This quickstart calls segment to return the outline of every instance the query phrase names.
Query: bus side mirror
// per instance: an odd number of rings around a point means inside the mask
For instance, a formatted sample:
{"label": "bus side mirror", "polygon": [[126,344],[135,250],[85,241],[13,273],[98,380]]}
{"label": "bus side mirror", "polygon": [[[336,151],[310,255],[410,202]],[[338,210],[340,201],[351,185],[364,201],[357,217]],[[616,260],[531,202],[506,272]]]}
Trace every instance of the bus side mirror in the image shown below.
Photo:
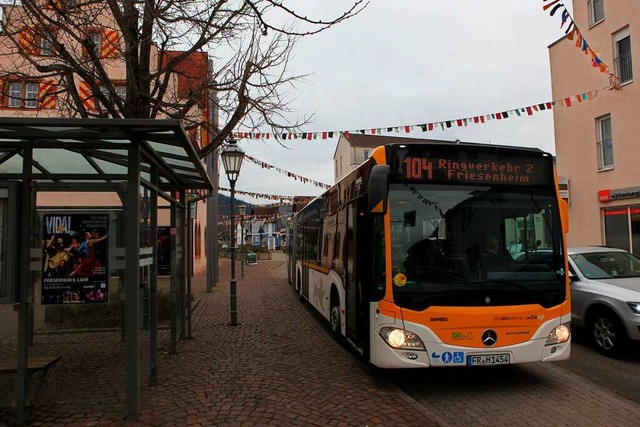
{"label": "bus side mirror", "polygon": [[370,214],[379,215],[383,215],[387,212],[388,190],[388,180],[390,172],[390,167],[387,165],[375,165],[371,170],[368,183],[368,210]]}
{"label": "bus side mirror", "polygon": [[566,201],[564,200],[560,200],[560,212],[562,227],[562,229],[565,234],[569,232],[569,218],[568,205]]}

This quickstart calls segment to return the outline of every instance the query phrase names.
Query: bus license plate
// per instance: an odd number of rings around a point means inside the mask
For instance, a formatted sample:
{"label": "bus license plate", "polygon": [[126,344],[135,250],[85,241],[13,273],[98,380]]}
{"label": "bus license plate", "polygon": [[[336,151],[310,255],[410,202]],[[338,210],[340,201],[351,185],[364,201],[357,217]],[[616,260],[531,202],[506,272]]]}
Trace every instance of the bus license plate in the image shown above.
{"label": "bus license plate", "polygon": [[489,354],[485,355],[467,355],[467,366],[484,366],[499,365],[510,364],[510,354]]}

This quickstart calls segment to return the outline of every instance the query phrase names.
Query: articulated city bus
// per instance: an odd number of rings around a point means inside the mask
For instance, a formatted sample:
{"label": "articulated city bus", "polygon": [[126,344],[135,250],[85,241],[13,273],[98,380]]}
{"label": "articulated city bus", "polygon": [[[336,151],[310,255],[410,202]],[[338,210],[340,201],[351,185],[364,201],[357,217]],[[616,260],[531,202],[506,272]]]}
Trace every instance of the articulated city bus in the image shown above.
{"label": "articulated city bus", "polygon": [[570,299],[565,237],[568,230],[567,207],[558,192],[553,156],[540,150],[480,144],[386,144],[375,149],[367,161],[293,215],[289,252],[289,279],[304,300],[308,301],[328,321],[333,334],[349,343],[371,364],[384,368],[496,365],[568,359],[570,352]]}

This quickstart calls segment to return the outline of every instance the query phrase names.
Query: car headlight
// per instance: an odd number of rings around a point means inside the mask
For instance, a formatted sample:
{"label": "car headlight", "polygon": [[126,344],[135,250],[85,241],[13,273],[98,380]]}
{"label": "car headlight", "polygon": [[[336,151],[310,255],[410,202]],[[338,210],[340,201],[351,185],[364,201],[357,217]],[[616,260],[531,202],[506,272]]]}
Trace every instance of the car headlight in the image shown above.
{"label": "car headlight", "polygon": [[633,312],[633,313],[638,314],[640,314],[640,302],[627,302],[627,303]]}
{"label": "car headlight", "polygon": [[556,327],[550,332],[546,340],[545,345],[551,345],[563,343],[569,340],[571,334],[570,329],[570,322],[567,322]]}
{"label": "car headlight", "polygon": [[399,349],[426,350],[420,338],[414,333],[402,329],[390,327],[385,327],[380,330],[380,335],[385,341],[389,345],[394,348]]}

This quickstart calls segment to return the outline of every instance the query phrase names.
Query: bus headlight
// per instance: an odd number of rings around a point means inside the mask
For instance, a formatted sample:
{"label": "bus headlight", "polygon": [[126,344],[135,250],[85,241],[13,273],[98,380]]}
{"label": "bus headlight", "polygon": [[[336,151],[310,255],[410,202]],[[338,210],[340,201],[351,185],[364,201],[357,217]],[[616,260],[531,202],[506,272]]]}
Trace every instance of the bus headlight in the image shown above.
{"label": "bus headlight", "polygon": [[385,327],[380,330],[380,335],[385,341],[389,345],[394,348],[399,349],[425,350],[423,343],[417,335],[411,332],[402,329],[390,327]]}
{"label": "bus headlight", "polygon": [[571,334],[570,329],[570,323],[568,322],[563,324],[562,324],[552,330],[547,337],[545,345],[550,345],[563,343],[569,340]]}

